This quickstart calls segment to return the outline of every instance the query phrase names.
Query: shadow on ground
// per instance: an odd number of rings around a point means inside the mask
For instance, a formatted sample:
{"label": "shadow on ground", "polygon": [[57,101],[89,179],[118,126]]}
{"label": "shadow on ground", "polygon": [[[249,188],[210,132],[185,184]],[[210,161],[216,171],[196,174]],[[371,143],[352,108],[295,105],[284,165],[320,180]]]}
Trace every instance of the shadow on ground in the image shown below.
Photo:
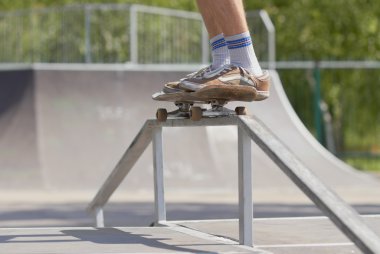
{"label": "shadow on ground", "polygon": [[[0,227],[28,227],[61,226],[93,226],[93,219],[85,210],[87,204],[79,203],[68,203],[70,204],[11,205],[0,205]],[[237,205],[231,204],[210,204],[188,203],[167,203],[167,216],[168,220],[189,220],[212,219],[230,219],[238,217],[238,209]],[[105,207],[105,218],[106,226],[149,226],[153,220],[153,203],[144,203],[132,202],[130,203],[111,203]],[[292,217],[315,216],[324,215],[313,204],[254,204],[254,218]],[[380,214],[380,205],[357,205],[353,207],[361,214]]]}
{"label": "shadow on ground", "polygon": [[151,248],[151,250],[156,248],[178,252],[195,253],[217,253],[210,251],[200,250],[196,248],[196,244],[192,245],[193,244],[168,244],[164,241],[170,241],[172,237],[155,237],[154,235],[147,233],[139,233],[122,230],[115,228],[91,228],[87,229],[72,229],[62,230],[55,232],[48,232],[37,234],[22,234],[18,235],[12,234],[0,236],[0,244],[14,244],[43,243],[71,243],[88,242],[105,245],[144,245],[145,248]]}

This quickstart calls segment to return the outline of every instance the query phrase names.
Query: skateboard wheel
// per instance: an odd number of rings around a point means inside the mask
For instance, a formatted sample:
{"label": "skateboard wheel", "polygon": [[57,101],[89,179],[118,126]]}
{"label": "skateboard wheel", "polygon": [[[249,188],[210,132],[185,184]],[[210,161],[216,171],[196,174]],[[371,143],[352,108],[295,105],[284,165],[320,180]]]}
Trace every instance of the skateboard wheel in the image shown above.
{"label": "skateboard wheel", "polygon": [[199,107],[191,107],[190,112],[190,119],[194,121],[198,121],[201,120],[202,116],[202,109]]}
{"label": "skateboard wheel", "polygon": [[236,115],[247,115],[247,111],[246,107],[240,106],[235,108]]}
{"label": "skateboard wheel", "polygon": [[164,108],[159,108],[156,113],[156,119],[160,122],[165,122],[167,119],[168,114],[166,109]]}

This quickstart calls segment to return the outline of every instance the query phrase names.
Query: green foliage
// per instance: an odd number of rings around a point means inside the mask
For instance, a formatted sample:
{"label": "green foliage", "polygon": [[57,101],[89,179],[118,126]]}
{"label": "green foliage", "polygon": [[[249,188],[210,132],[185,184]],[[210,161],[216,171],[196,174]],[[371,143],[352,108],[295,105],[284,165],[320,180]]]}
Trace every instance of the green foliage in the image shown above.
{"label": "green foliage", "polygon": [[[375,0],[338,0],[334,1],[324,0],[303,0],[295,1],[273,0],[258,3],[254,1],[246,1],[247,8],[263,8],[268,11],[276,27],[277,45],[277,60],[380,60],[380,2]],[[332,115],[336,143],[338,152],[347,151],[360,152],[372,150],[375,145],[380,143],[380,93],[378,93],[380,78],[380,70],[344,70],[322,70],[322,96],[329,106]],[[313,131],[314,125],[312,102],[313,98],[312,90],[313,82],[310,71],[294,70],[284,70],[280,72],[287,93],[295,109],[308,128]],[[355,158],[351,159],[347,158],[348,163],[361,168],[380,169],[379,160]],[[378,148],[376,154],[380,154]]]}
{"label": "green foliage", "polygon": [[[201,40],[201,23],[199,20],[183,19],[179,19],[171,16],[157,18],[155,14],[145,14],[143,15],[139,15],[138,26],[139,33],[138,40],[144,42],[149,41],[150,43],[149,48],[139,47],[139,63],[199,63],[201,58],[202,51],[200,42]],[[186,33],[177,28],[186,28]],[[177,26],[173,26],[176,22]],[[162,29],[163,26],[166,29]]]}
{"label": "green foliage", "polygon": [[92,4],[96,3],[101,4],[113,3],[126,4],[139,4],[153,6],[157,6],[176,9],[180,9],[193,11],[197,10],[196,4],[196,0],[2,0],[0,3],[0,10],[2,11],[15,10],[35,8],[54,7],[60,7],[65,5],[76,4]]}
{"label": "green foliage", "polygon": [[343,160],[348,163],[354,167],[360,170],[362,170],[380,172],[380,158],[349,158]]}
{"label": "green foliage", "polygon": [[[351,69],[326,69],[321,71],[322,80],[321,82],[322,98],[328,105],[332,118],[335,136],[334,137],[338,153],[345,151],[352,151],[359,152],[370,151],[375,144],[380,144],[380,94],[377,92],[380,80],[380,70],[372,69],[353,70]],[[297,113],[309,129],[314,133],[313,96],[313,89],[314,81],[312,75],[312,70],[280,70],[279,72],[290,100]],[[380,155],[380,151],[376,152]]]}
{"label": "green foliage", "polygon": [[379,82],[380,70],[325,70],[323,73],[324,97],[330,106],[333,114],[336,128],[336,132],[341,134],[340,140],[343,142],[339,145],[349,150],[367,150],[371,144],[376,144],[380,143],[380,117],[379,110],[380,106],[379,93],[377,93]]}
{"label": "green foliage", "polygon": [[295,1],[274,0],[265,2],[258,5],[253,4],[257,1],[246,1],[248,8],[263,8],[267,10],[274,22],[277,33],[278,60],[300,60],[304,59],[311,60],[329,60],[369,59],[378,60],[380,57],[380,21],[378,17],[380,16],[380,1],[372,0],[336,0],[332,1],[328,0],[301,0]]}
{"label": "green foliage", "polygon": [[[102,62],[107,63],[124,62],[129,61],[130,57],[129,46],[130,37],[126,29],[129,25],[129,12],[124,10],[92,10],[90,17],[91,35],[90,33],[92,62]],[[84,49],[83,47],[83,54],[85,54]]]}
{"label": "green foliage", "polygon": [[[354,59],[369,59],[378,60],[380,56],[380,12],[380,1],[374,0],[301,0],[297,1],[287,0],[277,0],[259,1],[245,0],[246,10],[263,9],[267,10],[275,24],[277,32],[277,60],[284,60],[318,60],[339,59],[343,60]],[[194,11],[197,11],[196,0],[79,0],[1,0],[0,5],[0,10],[4,11],[9,10],[62,6],[72,4],[99,3],[133,3]]]}

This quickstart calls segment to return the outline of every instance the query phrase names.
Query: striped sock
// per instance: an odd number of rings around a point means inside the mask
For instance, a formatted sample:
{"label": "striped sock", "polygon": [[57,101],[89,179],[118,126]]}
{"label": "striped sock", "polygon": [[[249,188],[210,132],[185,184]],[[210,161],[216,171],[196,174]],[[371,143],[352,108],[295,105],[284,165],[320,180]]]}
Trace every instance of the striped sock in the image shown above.
{"label": "striped sock", "polygon": [[211,53],[212,57],[212,61],[211,68],[213,70],[230,63],[230,59],[229,52],[226,42],[222,33],[221,33],[210,39],[210,43],[212,51]]}
{"label": "striped sock", "polygon": [[256,76],[262,75],[263,73],[256,56],[253,48],[252,43],[251,37],[249,32],[243,33],[227,37],[226,36],[226,40],[228,47],[230,58],[231,64],[245,68],[245,69]]}

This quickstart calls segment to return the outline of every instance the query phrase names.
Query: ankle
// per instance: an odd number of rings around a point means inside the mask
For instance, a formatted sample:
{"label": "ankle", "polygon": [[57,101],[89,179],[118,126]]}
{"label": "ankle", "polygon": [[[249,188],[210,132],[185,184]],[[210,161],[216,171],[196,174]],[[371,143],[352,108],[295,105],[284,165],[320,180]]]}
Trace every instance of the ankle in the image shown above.
{"label": "ankle", "polygon": [[210,45],[212,50],[211,55],[212,55],[212,59],[211,70],[213,70],[230,63],[230,58],[229,51],[227,47],[227,44],[224,38],[223,34],[219,34],[210,39]]}
{"label": "ankle", "polygon": [[231,36],[225,38],[227,43],[230,56],[230,60],[231,64],[242,67],[247,70],[252,74],[256,76],[261,76],[263,73],[256,56],[252,44],[252,40],[249,31]]}

